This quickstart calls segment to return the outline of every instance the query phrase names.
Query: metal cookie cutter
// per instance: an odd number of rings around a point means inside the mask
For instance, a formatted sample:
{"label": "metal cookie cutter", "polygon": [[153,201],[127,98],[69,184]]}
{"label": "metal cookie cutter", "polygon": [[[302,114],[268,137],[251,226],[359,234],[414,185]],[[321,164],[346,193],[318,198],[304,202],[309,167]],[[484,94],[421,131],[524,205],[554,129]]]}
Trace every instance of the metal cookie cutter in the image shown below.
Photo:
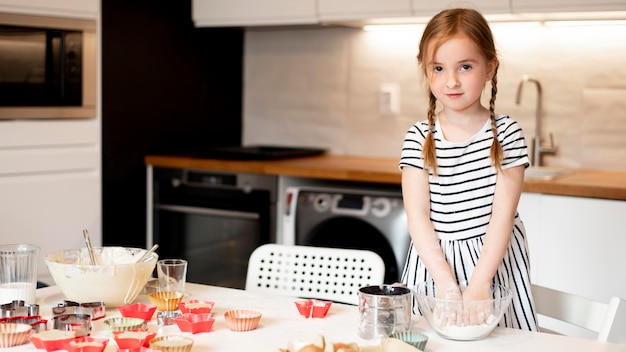
{"label": "metal cookie cutter", "polygon": [[20,323],[27,324],[31,325],[33,332],[39,332],[47,330],[47,320],[41,318],[41,317],[37,315],[35,316],[17,316],[4,318],[0,318],[0,323]]}
{"label": "metal cookie cutter", "polygon": [[76,331],[76,337],[86,336],[90,335],[91,327],[91,316],[87,314],[61,314],[53,317],[53,328],[58,330],[71,331]]}
{"label": "metal cookie cutter", "polygon": [[179,311],[163,311],[157,313],[157,322],[159,326],[163,326],[172,325],[176,322],[173,320],[182,316],[182,313]]}
{"label": "metal cookie cutter", "polygon": [[35,304],[27,304],[22,300],[14,300],[12,302],[0,305],[0,308],[2,313],[2,317],[25,316],[35,316],[39,314],[39,305]]}
{"label": "metal cookie cutter", "polygon": [[97,320],[106,317],[106,311],[104,302],[96,302],[80,303],[72,301],[65,300],[63,303],[59,303],[57,306],[52,308],[53,315],[70,314],[87,314],[91,316],[91,320]]}

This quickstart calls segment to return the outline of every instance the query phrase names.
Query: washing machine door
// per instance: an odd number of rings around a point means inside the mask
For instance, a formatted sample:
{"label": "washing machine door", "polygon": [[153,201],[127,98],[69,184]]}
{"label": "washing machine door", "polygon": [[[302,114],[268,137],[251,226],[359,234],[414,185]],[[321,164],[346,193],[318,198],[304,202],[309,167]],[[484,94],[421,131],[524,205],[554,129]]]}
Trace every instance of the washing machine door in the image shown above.
{"label": "washing machine door", "polygon": [[395,255],[386,237],[376,228],[370,224],[356,217],[344,216],[335,216],[322,221],[315,226],[303,236],[298,236],[303,239],[297,244],[327,247],[355,249],[365,249],[373,251],[380,255],[385,264],[385,278],[384,282],[389,284],[399,282],[399,270]]}

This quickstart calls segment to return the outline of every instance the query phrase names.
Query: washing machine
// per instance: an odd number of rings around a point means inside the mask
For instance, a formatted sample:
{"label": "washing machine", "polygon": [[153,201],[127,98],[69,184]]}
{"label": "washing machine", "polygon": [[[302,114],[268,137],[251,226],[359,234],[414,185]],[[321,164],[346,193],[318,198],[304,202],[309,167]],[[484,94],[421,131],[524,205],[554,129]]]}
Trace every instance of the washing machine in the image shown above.
{"label": "washing machine", "polygon": [[285,194],[286,204],[283,216],[283,235],[284,243],[291,244],[371,250],[379,254],[385,263],[386,268],[385,283],[398,282],[404,265],[410,240],[407,223],[400,190],[378,189],[368,187],[367,189],[308,187],[287,187]]}

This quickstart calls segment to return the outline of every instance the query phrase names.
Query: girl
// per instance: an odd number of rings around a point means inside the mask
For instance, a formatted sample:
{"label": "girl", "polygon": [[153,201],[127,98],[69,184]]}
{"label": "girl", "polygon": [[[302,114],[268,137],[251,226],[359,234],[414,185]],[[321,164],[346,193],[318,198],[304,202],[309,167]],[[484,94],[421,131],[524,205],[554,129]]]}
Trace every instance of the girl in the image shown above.
{"label": "girl", "polygon": [[[439,292],[445,292],[445,298],[468,301],[492,298],[488,289],[492,283],[511,288],[514,296],[510,308],[499,325],[535,331],[537,330],[529,276],[529,261],[524,227],[516,210],[522,188],[525,168],[529,164],[526,145],[521,128],[512,118],[494,113],[497,84],[496,74],[499,64],[491,31],[487,22],[479,12],[471,9],[449,9],[437,14],[426,26],[419,45],[418,59],[428,83],[429,100],[428,119],[411,126],[405,137],[400,163],[404,203],[412,242],[402,276],[402,282],[411,288],[420,282],[433,279]],[[491,82],[491,96],[488,109],[482,105],[480,99],[487,82]],[[464,281],[469,284],[463,293],[458,284]]]}

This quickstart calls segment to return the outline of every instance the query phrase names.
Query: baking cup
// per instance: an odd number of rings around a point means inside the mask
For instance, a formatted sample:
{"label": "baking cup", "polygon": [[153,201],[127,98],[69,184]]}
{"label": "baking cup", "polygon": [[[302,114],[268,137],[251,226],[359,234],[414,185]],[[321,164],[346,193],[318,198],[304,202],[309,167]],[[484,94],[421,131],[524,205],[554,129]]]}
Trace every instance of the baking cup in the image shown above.
{"label": "baking cup", "polygon": [[427,336],[423,334],[415,332],[397,332],[390,335],[390,337],[398,339],[411,345],[417,348],[421,351],[424,351],[428,340]]}
{"label": "baking cup", "polygon": [[195,300],[190,300],[178,303],[178,306],[182,313],[193,313],[198,314],[211,313],[214,306],[215,302],[211,301],[200,300],[194,299]]}
{"label": "baking cup", "polygon": [[30,324],[16,323],[2,323],[0,326],[0,348],[6,348],[10,347],[25,344],[28,340],[28,336],[32,328]]}
{"label": "baking cup", "polygon": [[212,326],[215,320],[210,313],[202,313],[198,314],[194,313],[183,313],[181,317],[174,319],[180,330],[184,332],[190,332],[194,334],[201,332],[207,332],[211,331]]}
{"label": "baking cup", "polygon": [[138,330],[116,331],[112,333],[119,349],[136,349],[142,347],[149,348],[149,341],[156,336],[156,332],[152,332],[144,329],[136,329]]}
{"label": "baking cup", "polygon": [[295,303],[300,314],[307,318],[311,317],[314,318],[322,318],[326,316],[329,309],[332,304],[332,301],[325,301],[313,299],[309,300],[296,301]]}
{"label": "baking cup", "polygon": [[69,352],[102,352],[106,347],[108,343],[109,339],[107,338],[102,338],[87,336],[81,336],[83,337],[78,337],[65,343],[64,349]]}
{"label": "baking cup", "polygon": [[256,329],[262,316],[260,312],[255,311],[251,310],[230,310],[225,313],[224,316],[227,325],[230,330],[235,331],[248,331]]}
{"label": "baking cup", "polygon": [[29,335],[29,339],[32,343],[37,349],[44,349],[50,352],[51,351],[65,349],[65,343],[66,343],[76,338],[76,331],[66,331],[51,329],[52,330],[47,330],[37,333]]}
{"label": "baking cup", "polygon": [[146,327],[145,320],[139,318],[121,317],[115,317],[113,318],[105,319],[104,323],[112,334],[117,331],[123,331],[145,329]]}
{"label": "baking cup", "polygon": [[159,311],[173,311],[178,310],[178,303],[182,301],[184,294],[180,292],[168,291],[162,292],[156,292],[149,294],[149,298],[152,304],[156,306]]}
{"label": "baking cup", "polygon": [[119,310],[123,317],[138,318],[142,319],[149,322],[152,318],[157,308],[158,307],[154,305],[150,305],[142,303],[136,303],[134,304],[118,306],[118,310]]}
{"label": "baking cup", "polygon": [[194,341],[193,339],[186,337],[175,335],[171,335],[167,336],[162,336],[154,338],[150,340],[150,349],[155,350],[159,350],[167,352],[187,352],[191,351]]}

